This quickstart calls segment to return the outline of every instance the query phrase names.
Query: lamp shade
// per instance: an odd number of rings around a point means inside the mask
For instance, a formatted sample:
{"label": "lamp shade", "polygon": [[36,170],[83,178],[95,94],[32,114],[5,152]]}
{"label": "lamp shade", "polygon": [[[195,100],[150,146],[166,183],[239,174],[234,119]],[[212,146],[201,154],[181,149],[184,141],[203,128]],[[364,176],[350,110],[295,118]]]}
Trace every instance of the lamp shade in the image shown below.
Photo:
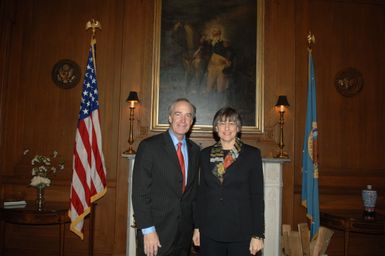
{"label": "lamp shade", "polygon": [[130,91],[129,95],[126,101],[129,102],[139,102],[139,100],[138,95],[136,91]]}
{"label": "lamp shade", "polygon": [[283,106],[288,107],[289,105],[287,98],[288,97],[284,95],[280,95],[278,98],[278,99],[275,105],[276,107]]}

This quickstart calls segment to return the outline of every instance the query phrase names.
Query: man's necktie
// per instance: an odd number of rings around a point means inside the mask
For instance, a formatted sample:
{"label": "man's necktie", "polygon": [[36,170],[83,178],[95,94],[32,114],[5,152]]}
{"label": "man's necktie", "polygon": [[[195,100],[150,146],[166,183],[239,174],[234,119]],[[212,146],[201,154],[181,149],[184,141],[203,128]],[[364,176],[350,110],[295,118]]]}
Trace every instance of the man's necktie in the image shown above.
{"label": "man's necktie", "polygon": [[182,144],[180,141],[178,144],[177,150],[177,154],[179,162],[181,169],[183,179],[182,186],[182,190],[184,193],[185,187],[185,177],[186,179],[185,174],[185,167],[183,154],[181,148]]}

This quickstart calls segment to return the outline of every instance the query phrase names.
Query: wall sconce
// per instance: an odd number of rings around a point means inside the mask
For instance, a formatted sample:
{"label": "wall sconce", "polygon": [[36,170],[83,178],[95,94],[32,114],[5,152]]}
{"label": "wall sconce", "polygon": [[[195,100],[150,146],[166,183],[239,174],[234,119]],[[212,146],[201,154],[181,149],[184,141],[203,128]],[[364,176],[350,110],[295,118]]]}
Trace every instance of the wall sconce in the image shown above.
{"label": "wall sconce", "polygon": [[133,127],[134,115],[135,103],[138,103],[139,101],[138,95],[136,91],[130,91],[129,95],[126,101],[130,104],[129,109],[130,107],[129,122],[129,136],[128,141],[129,145],[129,149],[124,152],[124,154],[134,154],[136,153],[134,149],[132,147],[133,142],[134,144]]}
{"label": "wall sconce", "polygon": [[279,122],[280,126],[280,136],[278,145],[280,149],[279,153],[276,156],[276,158],[288,158],[288,154],[287,153],[283,151],[284,145],[284,137],[283,133],[284,119],[285,108],[289,106],[289,104],[286,96],[284,95],[280,95],[278,98],[277,102],[275,105],[275,106],[278,110],[280,114],[280,118]]}

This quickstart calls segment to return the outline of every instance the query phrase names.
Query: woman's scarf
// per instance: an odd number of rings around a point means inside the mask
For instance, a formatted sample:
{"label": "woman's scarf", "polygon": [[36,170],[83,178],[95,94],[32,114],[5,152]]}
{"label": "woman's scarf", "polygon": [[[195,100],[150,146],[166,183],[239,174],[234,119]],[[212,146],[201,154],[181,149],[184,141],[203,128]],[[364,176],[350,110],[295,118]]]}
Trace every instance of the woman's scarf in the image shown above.
{"label": "woman's scarf", "polygon": [[210,154],[210,162],[215,164],[213,170],[212,168],[212,173],[219,179],[222,184],[223,181],[223,177],[226,171],[230,165],[234,162],[235,162],[238,157],[242,147],[243,143],[239,138],[236,138],[236,140],[234,146],[228,153],[225,158],[224,155],[224,151],[222,145],[220,141],[213,145]]}

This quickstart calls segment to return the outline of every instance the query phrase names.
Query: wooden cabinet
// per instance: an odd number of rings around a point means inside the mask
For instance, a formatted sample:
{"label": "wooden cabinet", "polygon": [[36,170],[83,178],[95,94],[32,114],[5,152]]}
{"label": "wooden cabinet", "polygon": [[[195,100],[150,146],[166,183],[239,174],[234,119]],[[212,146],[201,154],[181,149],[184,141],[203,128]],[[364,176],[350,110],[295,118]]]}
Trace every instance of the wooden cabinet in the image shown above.
{"label": "wooden cabinet", "polygon": [[344,254],[345,256],[349,255],[349,245],[350,233],[357,233],[377,235],[380,234],[385,234],[385,216],[377,213],[373,220],[369,220],[365,218],[362,210],[326,210],[320,212],[320,217],[321,225],[336,230],[340,230],[344,232]]}
{"label": "wooden cabinet", "polygon": [[[7,233],[6,230],[6,223],[22,225],[37,225],[41,226],[54,225],[58,225],[58,238],[59,242],[58,255],[62,256],[64,255],[65,233],[65,224],[70,223],[70,219],[68,216],[68,203],[51,202],[47,202],[43,210],[38,212],[34,202],[27,202],[26,207],[16,208],[6,208],[2,207],[0,208],[1,230],[1,236],[0,255],[6,255],[5,237]],[[95,207],[93,205],[90,215],[90,232],[88,244],[88,255],[93,256],[93,237],[94,223],[93,219]]]}

